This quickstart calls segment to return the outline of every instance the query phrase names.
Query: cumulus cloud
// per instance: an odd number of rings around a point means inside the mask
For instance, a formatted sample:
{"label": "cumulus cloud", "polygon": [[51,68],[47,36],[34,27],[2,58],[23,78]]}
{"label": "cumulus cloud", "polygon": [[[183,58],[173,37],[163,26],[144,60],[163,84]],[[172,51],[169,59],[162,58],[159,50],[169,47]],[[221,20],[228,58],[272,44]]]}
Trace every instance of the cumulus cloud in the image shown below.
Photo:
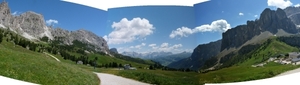
{"label": "cumulus cloud", "polygon": [[255,18],[259,16],[258,15],[254,15]]}
{"label": "cumulus cloud", "polygon": [[128,48],[133,48],[140,49],[144,46],[146,46],[146,43],[142,43],[140,44],[135,46],[131,46]]}
{"label": "cumulus cloud", "polygon": [[292,1],[291,3],[290,0],[269,0],[267,2],[269,7],[270,6],[274,6],[278,8],[285,9],[285,8],[293,5]]}
{"label": "cumulus cloud", "polygon": [[48,19],[50,20],[46,20],[46,24],[50,25],[57,24],[58,24],[58,21],[53,19]]}
{"label": "cumulus cloud", "polygon": [[226,22],[228,21],[221,19],[219,20],[214,21],[210,24],[205,24],[197,27],[193,29],[188,28],[186,27],[178,28],[175,30],[173,30],[169,36],[170,38],[174,38],[178,36],[179,37],[188,37],[188,35],[189,35],[200,32],[216,32],[216,31],[220,32],[224,32],[231,28],[230,24]]}
{"label": "cumulus cloud", "polygon": [[180,47],[184,47],[183,46],[182,44],[177,44],[171,45],[168,43],[165,42],[163,43],[159,46],[158,46],[155,44],[150,44],[149,47],[152,47],[153,50],[158,51],[170,52],[174,52],[176,49],[178,51]]}
{"label": "cumulus cloud", "polygon": [[193,34],[193,30],[189,28],[185,27],[181,27],[183,28],[178,28],[174,31],[172,31],[172,32],[169,36],[169,37],[173,38],[177,36],[186,37],[191,34]]}
{"label": "cumulus cloud", "polygon": [[168,47],[169,44],[167,43],[162,43],[161,46],[161,48],[165,48]]}
{"label": "cumulus cloud", "polygon": [[243,13],[239,13],[240,17],[241,16],[245,15]]}
{"label": "cumulus cloud", "polygon": [[131,20],[129,20],[126,18],[121,19],[119,22],[113,22],[112,27],[114,30],[108,35],[106,35],[104,36],[108,42],[108,44],[120,44],[124,43],[131,42],[138,39],[146,39],[145,37],[149,35],[153,34],[153,30],[155,29],[151,23],[146,19],[145,18],[141,18],[137,17],[138,18],[134,18]]}
{"label": "cumulus cloud", "polygon": [[293,6],[295,7],[300,7],[300,4],[296,4],[296,5]]}
{"label": "cumulus cloud", "polygon": [[139,49],[146,50],[144,49],[146,45],[147,46],[151,48],[150,50],[149,48],[147,52],[159,52],[163,51],[166,52],[170,52],[177,53],[187,51],[185,52],[190,52],[193,50],[189,49],[181,49],[183,48],[180,48],[184,46],[181,44],[176,44],[172,45],[168,43],[164,42],[164,43],[159,44],[161,45],[155,44],[151,44],[147,45],[146,43],[142,43],[137,45],[126,47],[122,47],[118,48],[119,53],[120,52],[125,52],[123,51],[129,52],[133,52],[131,51],[137,52],[141,52],[141,50],[136,50]]}
{"label": "cumulus cloud", "polygon": [[149,47],[153,47],[157,45],[156,44],[149,44]]}

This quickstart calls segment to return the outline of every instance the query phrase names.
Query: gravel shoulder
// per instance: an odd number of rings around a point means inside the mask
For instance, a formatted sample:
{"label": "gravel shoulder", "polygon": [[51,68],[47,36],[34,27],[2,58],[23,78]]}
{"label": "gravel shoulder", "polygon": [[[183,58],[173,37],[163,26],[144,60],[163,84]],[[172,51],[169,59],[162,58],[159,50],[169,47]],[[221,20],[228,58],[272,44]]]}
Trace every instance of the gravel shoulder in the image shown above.
{"label": "gravel shoulder", "polygon": [[101,81],[100,85],[152,85],[150,84],[149,84],[138,81],[126,78],[114,75],[105,73],[99,73],[93,72],[96,73],[99,78]]}

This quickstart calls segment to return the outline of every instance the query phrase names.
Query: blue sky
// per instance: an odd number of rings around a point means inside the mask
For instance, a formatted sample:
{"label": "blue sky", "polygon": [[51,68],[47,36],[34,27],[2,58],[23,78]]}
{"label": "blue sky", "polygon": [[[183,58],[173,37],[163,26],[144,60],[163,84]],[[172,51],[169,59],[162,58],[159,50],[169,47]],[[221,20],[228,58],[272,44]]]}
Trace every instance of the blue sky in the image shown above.
{"label": "blue sky", "polygon": [[[108,35],[108,43],[111,44],[110,47],[116,47],[119,49],[117,50],[130,51],[146,52],[153,51],[174,51],[175,49],[180,50],[185,50],[189,51],[197,45],[195,36],[191,36],[188,38],[182,38],[181,40],[168,38],[171,30],[179,28],[183,26],[191,28],[196,26],[195,12],[193,7],[163,6],[142,6],[140,7],[130,7],[110,9],[108,11],[108,18],[109,22],[107,27],[108,29],[117,33],[116,35]],[[113,22],[118,23],[122,23],[122,28],[127,29],[122,31],[120,30],[114,30],[111,26]],[[150,23],[143,23],[131,24],[130,27],[126,27],[127,24],[134,21],[139,22],[143,22],[142,18]],[[119,21],[124,18],[128,19],[128,22],[121,22]],[[128,36],[128,38],[118,38],[118,36]],[[149,35],[142,36],[140,35],[147,34]],[[130,33],[128,34],[121,35],[124,33]],[[137,32],[138,29],[141,32]],[[129,39],[131,36],[132,40]],[[153,26],[146,26],[151,25]],[[140,38],[142,39],[135,39]]]}
{"label": "blue sky", "polygon": [[128,51],[142,52],[161,51],[169,51],[174,52],[191,51],[198,45],[221,39],[222,32],[223,32],[238,25],[245,24],[247,20],[255,20],[265,8],[269,8],[276,9],[277,7],[282,8],[289,6],[294,6],[300,3],[300,0],[292,0],[288,1],[284,0],[211,0],[206,2],[195,4],[194,7],[174,6],[143,6],[131,7],[113,8],[105,11],[90,7],[56,0],[5,0],[8,2],[13,14],[19,14],[28,11],[33,11],[42,14],[46,20],[52,20],[55,27],[60,27],[64,29],[70,30],[85,29],[93,32],[99,36],[104,37],[108,42],[110,48],[117,48],[119,52]]}

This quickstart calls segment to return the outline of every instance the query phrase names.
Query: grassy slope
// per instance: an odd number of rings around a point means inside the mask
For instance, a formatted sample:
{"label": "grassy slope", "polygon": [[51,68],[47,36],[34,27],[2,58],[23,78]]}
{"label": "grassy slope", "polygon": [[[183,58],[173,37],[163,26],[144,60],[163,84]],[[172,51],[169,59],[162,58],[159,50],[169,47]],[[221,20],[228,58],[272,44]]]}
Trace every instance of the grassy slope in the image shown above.
{"label": "grassy slope", "polygon": [[52,58],[48,57],[44,54],[31,51],[30,51],[19,46],[13,47],[12,43],[5,42],[5,38],[2,43],[0,45],[0,75],[20,80],[22,80],[34,83],[49,85],[99,85],[99,80],[97,76],[90,71],[80,68],[77,66],[70,64],[56,61]]}
{"label": "grassy slope", "polygon": [[98,57],[97,63],[98,65],[107,64],[111,62],[117,62],[115,63],[120,64],[121,62],[122,65],[126,64],[130,64],[134,67],[140,67],[144,68],[145,67],[149,67],[149,65],[137,63],[136,62],[132,62],[124,60],[121,59],[108,56],[105,56],[97,54],[90,54],[88,55],[89,59],[95,59],[93,58]]}
{"label": "grassy slope", "polygon": [[[257,50],[252,51],[251,54],[252,57],[244,62],[233,66],[232,67],[224,68],[219,70],[213,71],[207,73],[199,74],[199,81],[200,83],[217,82],[228,82],[243,81],[260,79],[267,78],[271,77],[283,72],[294,69],[300,67],[300,66],[288,65],[283,65],[276,63],[272,62],[268,63],[263,67],[259,67],[255,68],[250,66],[252,65],[261,62],[262,58],[262,54],[263,55],[270,57],[274,56],[278,54],[284,54],[289,52],[298,51],[297,48],[293,47],[290,46],[284,43],[277,41],[274,38],[273,40],[270,44],[266,44],[262,46]],[[263,48],[263,46],[266,46],[266,48]]]}
{"label": "grassy slope", "polygon": [[[102,69],[97,69],[94,71],[99,72],[114,74],[119,76],[123,76],[124,77],[129,78],[140,81],[152,84],[161,85],[199,85],[198,79],[198,73],[194,72],[188,72],[170,71],[164,71],[157,69],[159,70],[149,70],[145,69],[131,70],[120,70],[108,69],[104,69],[100,68]],[[94,69],[84,67],[87,69],[94,70]]]}

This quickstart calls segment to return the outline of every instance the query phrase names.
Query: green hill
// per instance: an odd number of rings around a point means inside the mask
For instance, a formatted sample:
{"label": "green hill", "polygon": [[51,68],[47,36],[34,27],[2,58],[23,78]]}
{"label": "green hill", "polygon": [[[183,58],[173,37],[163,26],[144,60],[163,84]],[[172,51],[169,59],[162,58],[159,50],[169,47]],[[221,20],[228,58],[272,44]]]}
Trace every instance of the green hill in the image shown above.
{"label": "green hill", "polygon": [[75,65],[70,64],[56,61],[50,57],[47,57],[45,54],[32,51],[26,49],[22,47],[6,41],[7,38],[3,38],[3,40],[0,45],[0,75],[3,76],[11,78],[25,81],[39,84],[48,85],[99,85],[99,81],[100,82],[98,78],[95,74],[90,71],[80,68]]}
{"label": "green hill", "polygon": [[[92,66],[101,67],[105,67],[105,64],[109,65],[116,64],[116,62],[119,67],[119,64],[130,64],[135,67],[140,68],[145,68],[155,63],[151,61],[133,58],[124,57],[120,56],[116,57],[112,57],[100,52],[97,52],[87,47],[91,45],[81,43],[83,42],[73,41],[76,42],[72,45],[65,45],[60,43],[61,41],[57,40],[49,41],[44,37],[43,41],[31,41],[11,31],[0,28],[0,63],[0,75],[15,79],[22,80],[34,83],[50,85],[99,85],[99,80],[97,76],[93,72],[93,70],[87,68]],[[43,52],[53,55],[58,58],[62,62],[59,62],[45,54]],[[82,61],[84,65],[78,65],[77,62]],[[90,53],[86,53],[85,50],[92,52]],[[93,64],[96,59],[97,64]]]}
{"label": "green hill", "polygon": [[[263,41],[263,43],[258,45],[251,45],[243,47],[242,49],[235,53],[233,53],[222,59],[226,59],[228,60],[222,62],[223,66],[222,66],[218,69],[211,71],[206,72],[199,74],[199,81],[202,83],[230,82],[244,81],[261,79],[266,78],[272,77],[286,71],[294,69],[300,67],[300,66],[294,65],[289,64],[285,65],[273,62],[265,62],[271,57],[273,57],[284,58],[288,52],[299,52],[299,49],[286,44],[278,40],[277,37],[273,37],[273,38]],[[261,63],[267,63],[262,67],[252,67],[252,65],[260,64]]]}

